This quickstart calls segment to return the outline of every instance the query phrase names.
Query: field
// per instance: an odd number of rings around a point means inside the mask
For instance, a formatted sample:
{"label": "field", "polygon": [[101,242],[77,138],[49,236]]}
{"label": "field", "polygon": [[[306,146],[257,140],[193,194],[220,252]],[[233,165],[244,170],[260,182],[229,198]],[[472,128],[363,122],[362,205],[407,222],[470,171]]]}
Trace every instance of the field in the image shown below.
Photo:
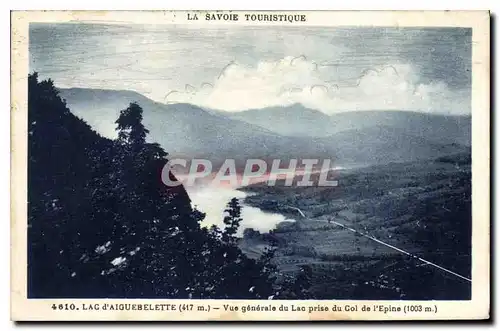
{"label": "field", "polygon": [[[296,222],[283,222],[269,234],[256,234],[245,236],[240,245],[249,256],[257,256],[272,238],[278,243],[275,261],[282,276],[296,272],[300,265],[309,265],[313,271],[311,290],[318,299],[432,299],[461,300],[470,298],[471,260],[471,186],[470,155],[457,155],[435,160],[406,163],[399,163],[340,171],[335,175],[340,185],[336,187],[285,187],[281,181],[275,187],[260,184],[244,187],[245,191],[254,193],[245,199],[246,204],[256,206],[265,211],[278,212],[292,218]],[[446,271],[415,258],[415,255],[450,271]],[[380,242],[407,252],[409,256]]]}

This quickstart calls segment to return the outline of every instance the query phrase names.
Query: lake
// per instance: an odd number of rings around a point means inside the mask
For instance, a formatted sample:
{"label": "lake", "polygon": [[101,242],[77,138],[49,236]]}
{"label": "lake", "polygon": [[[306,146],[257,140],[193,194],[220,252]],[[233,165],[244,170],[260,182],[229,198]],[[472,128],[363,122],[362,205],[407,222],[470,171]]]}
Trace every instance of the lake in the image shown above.
{"label": "lake", "polygon": [[285,221],[295,221],[280,214],[265,212],[256,207],[245,205],[244,199],[250,194],[231,187],[207,186],[205,187],[188,187],[186,188],[191,199],[194,207],[207,214],[200,226],[207,227],[215,225],[222,229],[226,226],[223,222],[224,215],[224,211],[228,202],[235,197],[239,199],[242,207],[241,215],[243,219],[237,234],[241,236],[245,228],[252,228],[261,232],[267,232],[275,228],[278,223]]}

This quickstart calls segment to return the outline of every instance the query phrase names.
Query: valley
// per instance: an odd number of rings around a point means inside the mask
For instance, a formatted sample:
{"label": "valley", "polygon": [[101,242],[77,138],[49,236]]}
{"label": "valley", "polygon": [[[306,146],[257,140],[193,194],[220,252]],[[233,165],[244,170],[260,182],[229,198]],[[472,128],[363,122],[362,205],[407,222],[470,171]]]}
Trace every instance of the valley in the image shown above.
{"label": "valley", "polygon": [[[243,237],[239,247],[250,257],[258,257],[273,241],[277,246],[274,262],[278,267],[279,281],[295,276],[302,265],[311,269],[311,292],[316,298],[359,299],[443,299],[454,300],[470,298],[471,253],[471,205],[470,116],[453,116],[402,111],[361,111],[329,115],[297,105],[229,113],[188,104],[162,104],[130,91],[82,89],[60,89],[60,93],[74,113],[85,120],[103,136],[113,138],[116,115],[130,102],[137,101],[144,109],[144,122],[150,133],[147,139],[159,143],[169,154],[170,158],[202,158],[210,160],[215,168],[227,159],[234,159],[239,168],[249,159],[256,158],[266,160],[279,159],[285,163],[292,158],[331,159],[339,168],[333,179],[340,181],[337,187],[311,187],[285,186],[279,179],[276,186],[269,186],[264,183],[223,191],[188,191],[194,205],[207,215],[203,225],[216,224],[220,226],[225,205],[230,198],[237,197],[243,202],[243,221],[238,234]],[[418,260],[415,256],[442,267],[452,273]]]}
{"label": "valley", "polygon": [[[301,265],[311,266],[313,273],[313,291],[318,298],[397,299],[421,300],[430,298],[454,300],[470,298],[470,290],[471,262],[470,255],[471,237],[470,165],[465,155],[457,155],[451,158],[424,162],[395,164],[339,171],[339,187],[332,188],[296,187],[253,185],[241,189],[252,194],[245,198],[245,203],[269,212],[280,213],[295,220],[295,222],[282,222],[268,235],[254,233],[245,237],[239,245],[251,256],[256,256],[271,241],[277,242],[277,252],[275,260],[283,277],[296,273]],[[461,278],[367,237],[374,238],[458,274]],[[290,206],[295,206],[303,212],[303,216]]]}

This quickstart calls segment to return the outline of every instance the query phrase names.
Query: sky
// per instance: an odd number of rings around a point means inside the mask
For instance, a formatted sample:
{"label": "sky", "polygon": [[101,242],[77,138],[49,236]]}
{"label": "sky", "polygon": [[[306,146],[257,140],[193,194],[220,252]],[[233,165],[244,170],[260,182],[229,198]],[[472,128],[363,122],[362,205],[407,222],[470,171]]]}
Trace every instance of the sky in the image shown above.
{"label": "sky", "polygon": [[451,114],[471,114],[471,30],[463,28],[394,28],[274,27],[205,27],[181,25],[115,25],[69,23],[63,24],[31,23],[30,28],[30,71],[38,71],[41,78],[52,78],[58,87],[79,87],[128,90],[139,92],[156,101],[167,103],[187,102],[203,107],[229,111],[237,111],[298,103],[328,114],[359,110],[405,110]]}

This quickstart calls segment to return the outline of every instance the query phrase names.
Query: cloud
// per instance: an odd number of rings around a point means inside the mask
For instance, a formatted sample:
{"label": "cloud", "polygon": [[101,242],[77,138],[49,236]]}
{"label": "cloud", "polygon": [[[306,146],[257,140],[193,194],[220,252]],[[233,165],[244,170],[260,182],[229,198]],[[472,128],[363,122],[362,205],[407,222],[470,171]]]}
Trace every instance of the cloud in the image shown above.
{"label": "cloud", "polygon": [[248,109],[301,103],[308,107],[330,114],[337,112],[357,110],[408,110],[441,113],[464,114],[470,113],[470,94],[468,90],[454,90],[441,81],[424,83],[418,71],[412,65],[398,63],[366,69],[358,75],[349,79],[337,77],[334,67],[312,61],[303,56],[298,57],[286,57],[278,61],[262,61],[252,66],[247,66],[234,62],[229,63],[212,82],[204,82],[198,86],[186,85],[185,89],[168,92],[163,101],[169,103],[178,103],[183,102],[195,104],[204,107],[229,111],[240,111]]}

